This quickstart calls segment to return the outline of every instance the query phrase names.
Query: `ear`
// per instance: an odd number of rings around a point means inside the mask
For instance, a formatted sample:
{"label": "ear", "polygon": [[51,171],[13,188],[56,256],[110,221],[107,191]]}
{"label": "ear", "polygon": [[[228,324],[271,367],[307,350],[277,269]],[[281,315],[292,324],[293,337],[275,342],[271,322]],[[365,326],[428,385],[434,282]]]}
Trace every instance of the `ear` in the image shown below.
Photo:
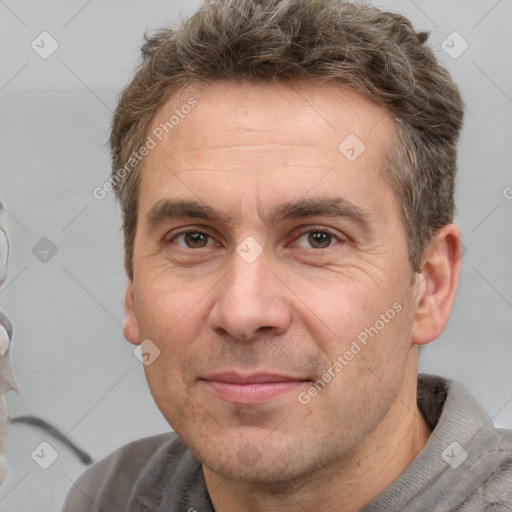
{"label": "ear", "polygon": [[418,278],[414,292],[416,296],[416,304],[411,339],[413,344],[421,345],[429,343],[438,337],[446,326],[454,300],[460,272],[462,257],[461,236],[459,228],[452,223],[441,228],[429,248],[424,253],[421,272],[417,274]]}
{"label": "ear", "polygon": [[126,340],[135,345],[139,345],[141,342],[139,334],[139,328],[134,305],[134,298],[133,283],[131,277],[128,280],[125,296],[124,304],[125,320],[123,326],[123,333]]}

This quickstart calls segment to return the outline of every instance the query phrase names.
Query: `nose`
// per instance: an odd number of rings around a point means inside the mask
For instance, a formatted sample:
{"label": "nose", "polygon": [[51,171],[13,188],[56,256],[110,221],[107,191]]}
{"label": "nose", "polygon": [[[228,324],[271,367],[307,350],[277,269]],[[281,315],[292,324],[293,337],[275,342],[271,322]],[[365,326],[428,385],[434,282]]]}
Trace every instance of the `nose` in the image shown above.
{"label": "nose", "polygon": [[231,270],[216,288],[217,295],[209,317],[210,327],[217,335],[233,340],[250,341],[262,334],[270,336],[277,336],[284,333],[289,328],[291,320],[290,302],[287,298],[288,289],[279,277],[277,273],[271,270],[265,257],[261,255],[257,260],[250,263],[245,261],[235,253]]}

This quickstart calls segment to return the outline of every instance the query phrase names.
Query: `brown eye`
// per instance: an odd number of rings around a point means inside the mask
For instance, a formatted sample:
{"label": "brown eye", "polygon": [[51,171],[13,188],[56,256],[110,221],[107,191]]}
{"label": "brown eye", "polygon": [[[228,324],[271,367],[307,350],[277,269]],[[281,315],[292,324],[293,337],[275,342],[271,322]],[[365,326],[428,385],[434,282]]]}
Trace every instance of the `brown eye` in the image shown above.
{"label": "brown eye", "polygon": [[332,241],[332,236],[328,233],[319,231],[317,232],[310,232],[308,235],[308,241],[313,248],[324,248],[330,246]]}
{"label": "brown eye", "polygon": [[208,234],[200,232],[194,231],[189,231],[177,235],[172,239],[178,246],[191,249],[202,248],[212,244],[211,238]]}
{"label": "brown eye", "polygon": [[336,244],[338,242],[342,240],[337,236],[327,231],[323,230],[311,230],[306,232],[305,232],[296,239],[295,245],[305,248],[314,249],[324,249]]}

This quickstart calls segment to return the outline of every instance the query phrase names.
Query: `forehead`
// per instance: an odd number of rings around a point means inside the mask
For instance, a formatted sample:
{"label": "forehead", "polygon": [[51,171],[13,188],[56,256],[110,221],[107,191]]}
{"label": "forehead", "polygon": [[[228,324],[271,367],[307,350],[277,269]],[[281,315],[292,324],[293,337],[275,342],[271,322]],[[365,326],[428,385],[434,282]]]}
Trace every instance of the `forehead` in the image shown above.
{"label": "forehead", "polygon": [[372,187],[388,187],[380,176],[394,122],[386,109],[357,92],[339,85],[322,83],[280,84],[264,84],[215,82],[206,86],[183,89],[166,103],[157,113],[147,133],[156,144],[143,161],[140,188],[141,210],[150,208],[162,195],[211,197],[212,187],[217,187],[218,194],[230,189],[239,199],[238,204],[253,194],[259,202],[279,194],[281,200],[291,200],[306,194],[316,181],[315,192],[324,193],[341,183],[348,194],[364,195]]}
{"label": "forehead", "polygon": [[[352,133],[368,140],[371,132],[372,143],[385,142],[393,128],[393,121],[387,110],[366,96],[341,84],[308,81],[294,84],[217,81],[203,86],[190,86],[179,91],[158,111],[150,126],[150,133],[161,128],[161,138],[169,141],[172,137],[184,132],[195,136],[186,141],[187,148],[199,144],[201,148],[208,147],[209,141],[223,134],[229,134],[236,139],[246,139],[252,143],[265,142],[271,133],[277,143],[322,146],[329,149],[336,148],[345,135]],[[193,100],[198,103],[193,108],[187,107]],[[181,139],[175,142],[177,148],[185,141]]]}

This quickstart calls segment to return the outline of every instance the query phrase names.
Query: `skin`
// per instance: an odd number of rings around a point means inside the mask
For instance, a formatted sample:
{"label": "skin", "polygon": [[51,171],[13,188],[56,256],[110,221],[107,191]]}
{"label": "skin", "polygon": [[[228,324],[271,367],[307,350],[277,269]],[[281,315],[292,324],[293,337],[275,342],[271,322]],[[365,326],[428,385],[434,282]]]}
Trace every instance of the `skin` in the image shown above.
{"label": "skin", "polygon": [[[139,213],[135,239],[133,279],[129,279],[125,299],[125,338],[135,345],[148,338],[161,353],[144,371],[157,406],[185,444],[200,461],[216,512],[301,510],[350,512],[360,510],[394,481],[424,447],[430,432],[416,404],[417,347],[435,339],[445,327],[453,301],[460,268],[460,232],[454,224],[443,227],[424,255],[422,271],[414,274],[409,264],[407,241],[398,197],[382,177],[384,159],[395,122],[386,110],[358,93],[338,86],[303,83],[299,86],[239,84],[216,82],[201,90],[192,89],[169,101],[157,114],[149,133],[193,95],[199,104],[144,158],[139,193]],[[287,374],[301,380],[296,387],[262,404],[235,404],[216,394],[204,377],[227,370]],[[271,222],[270,215],[281,203],[341,197],[359,209],[366,220],[364,226],[351,217],[320,214]],[[397,302],[402,308],[306,405],[298,401],[298,394],[311,388],[365,329],[371,326]],[[226,217],[223,221],[192,217],[168,218],[151,227],[147,213],[163,199],[185,199],[213,207]],[[355,161],[349,161],[337,147],[350,134],[355,134],[367,147]],[[249,264],[235,250],[248,237],[255,239],[263,252]],[[195,235],[177,234],[184,228]]]}

